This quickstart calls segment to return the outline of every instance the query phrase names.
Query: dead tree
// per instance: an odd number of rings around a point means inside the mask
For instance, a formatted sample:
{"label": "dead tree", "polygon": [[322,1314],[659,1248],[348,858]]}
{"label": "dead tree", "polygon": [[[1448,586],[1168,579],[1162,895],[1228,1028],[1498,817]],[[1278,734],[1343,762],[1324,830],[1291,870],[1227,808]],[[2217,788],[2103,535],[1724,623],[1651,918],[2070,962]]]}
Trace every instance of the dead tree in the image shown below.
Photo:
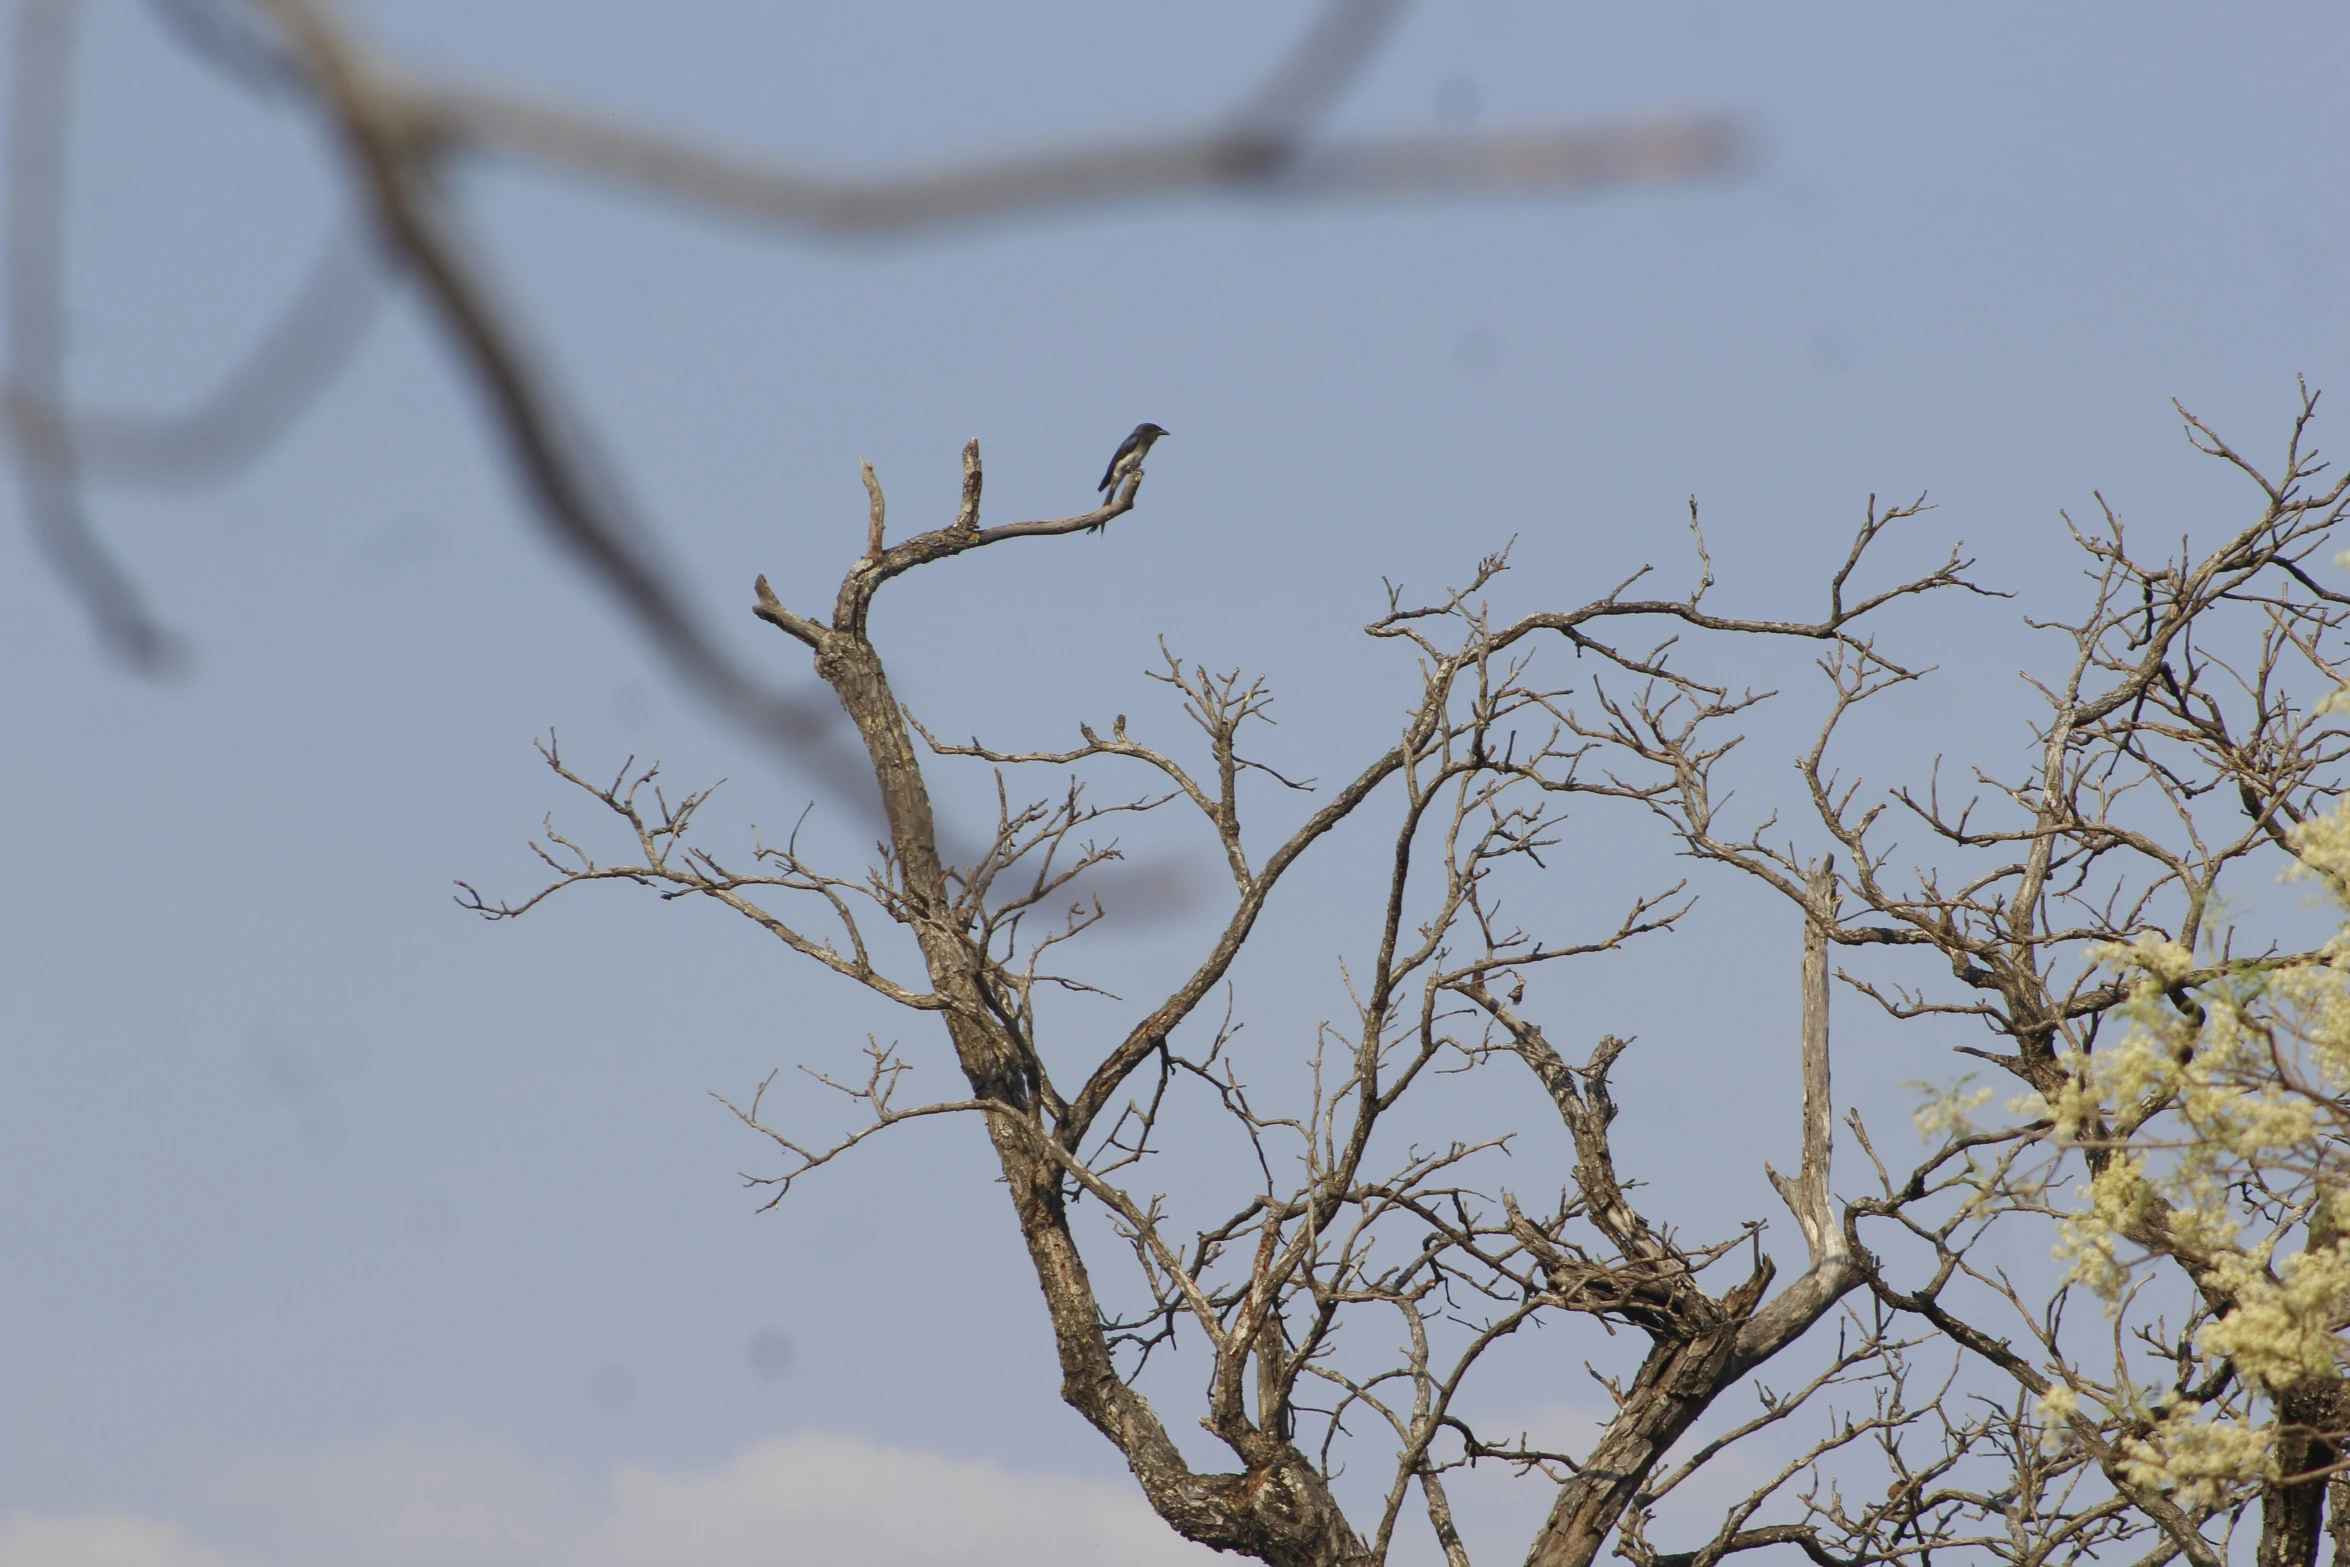
{"label": "dead tree", "polygon": [[[1430,603],[1392,596],[1366,634],[1409,650],[1418,674],[1400,733],[1273,840],[1243,829],[1244,803],[1303,789],[1252,749],[1269,685],[1167,656],[1157,674],[1197,731],[1180,746],[1120,717],[1056,751],[943,739],[900,707],[868,625],[875,595],[904,573],[1110,524],[1137,504],[1139,473],[1092,514],[983,527],[977,442],[953,519],[893,545],[875,479],[865,545],[822,617],[758,582],[755,613],[804,648],[861,737],[889,821],[881,859],[857,876],[820,868],[791,841],[734,861],[687,839],[707,792],[670,799],[647,768],[591,782],[548,743],[547,762],[624,828],[617,860],[549,828],[550,884],[525,902],[462,901],[496,919],[587,881],[621,880],[734,909],[804,958],[938,1024],[966,1092],[904,1105],[897,1049],[873,1046],[860,1076],[818,1075],[868,1113],[844,1139],[808,1141],[755,1095],[735,1112],[784,1156],[775,1194],[901,1120],[980,1116],[1014,1213],[1047,1308],[1066,1401],[1120,1450],[1156,1513],[1184,1537],[1274,1564],[1386,1562],[1414,1501],[1451,1564],[1468,1561],[1444,1477],[1496,1464],[1555,1491],[1528,1562],[1587,1565],[1610,1547],[1645,1567],[1696,1567],[1767,1548],[1838,1567],[1949,1556],[2036,1564],[2131,1551],[2218,1567],[2234,1520],[2258,1506],[2263,1564],[2312,1563],[2347,1433],[2333,1335],[2350,1313],[2350,1261],[2333,1278],[2350,1045],[2297,1069],[2276,1039],[2319,1039],[2338,947],[2245,951],[2222,885],[2276,849],[2350,890],[2350,825],[2323,839],[2350,745],[2333,715],[2349,604],[2312,562],[2346,503],[2308,448],[2309,398],[2275,479],[2190,419],[2196,443],[2258,486],[2258,513],[2206,554],[2141,561],[2115,515],[2074,534],[2090,570],[2087,610],[2047,629],[2065,652],[2024,774],[1980,766],[1966,803],[1927,777],[1872,795],[1830,760],[1853,711],[1920,678],[1871,631],[1889,604],[1977,588],[1961,555],[1887,588],[1859,588],[1873,548],[1925,508],[1871,505],[1814,618],[1729,617],[1707,607],[1711,563],[1686,598],[1634,598],[1638,578],[1575,609],[1495,617],[1503,554]],[[1562,808],[1577,798],[1656,819],[1685,854],[1777,890],[1801,933],[1799,1165],[1766,1174],[1802,1238],[1799,1269],[1757,1224],[1699,1242],[1638,1203],[1610,1139],[1619,1036],[1565,1043],[1525,996],[1525,976],[1671,929],[1690,909],[1688,885],[1659,883],[1595,928],[1536,934],[1505,915],[1506,889],[1574,864]],[[1353,1017],[1324,1033],[1301,1100],[1277,1105],[1244,1076],[1212,1001],[1262,922],[1292,916],[1275,892],[1341,829],[1378,825],[1388,891],[1348,968]],[[1188,812],[1229,885],[1229,912],[1185,977],[1090,1058],[1055,1031],[1051,992],[1089,988],[1068,955],[1104,912],[1075,884],[1118,851],[1102,834],[1126,813]],[[1831,1185],[1830,953],[1948,969],[1955,991],[1859,972],[1840,978],[1898,1021],[1971,1020],[2026,1096],[2001,1117],[1978,1090],[1928,1104],[1926,1157],[1903,1170],[1848,1116],[1875,1176],[1854,1196]],[[1518,1330],[1542,1320],[1636,1330],[1645,1346],[1585,1451],[1549,1451],[1473,1426],[1462,1393]],[[1813,820],[1800,832],[1724,820],[1722,768],[1767,699],[1690,672],[1747,638],[1817,643],[1829,717],[1796,761]],[[1507,1074],[1573,1150],[1555,1202],[1519,1201],[1541,1174],[1498,1162],[1509,1139],[1413,1141],[1420,1090],[1449,1070]],[[1201,1104],[1255,1151],[1248,1191],[1163,1193],[1132,1184],[1153,1151],[1202,1136]],[[1195,1470],[1134,1381],[1155,1352],[1195,1346],[1207,1369],[1199,1416],[1235,1467]],[[1673,1494],[1731,1450],[1781,1458],[1692,1550],[1651,1543]],[[986,767],[996,830],[967,864],[941,852],[932,785]],[[2227,1142],[2209,1120],[2223,1085],[2312,1105],[2297,1141]],[[2014,1278],[1978,1256],[2018,1230],[2073,1257],[2070,1277]],[[2125,1192],[2068,1217],[2052,1184],[2066,1167]],[[2113,1096],[2114,1062],[2175,1061],[2177,1080]],[[1934,852],[1895,861],[1888,812],[1924,826]],[[2200,1043],[2221,1009],[2241,1020],[2224,1061]],[[1124,771],[1147,790],[1095,804],[1097,781]],[[1334,1476],[1383,1475],[1350,1512]],[[1009,780],[1042,768],[1062,780],[1032,801]],[[909,934],[917,962],[893,966],[881,927]],[[1542,673],[1561,650],[1581,661],[1581,687]],[[2147,1357],[2166,1367],[2168,1393],[2146,1393]],[[2086,1285],[2109,1309],[2067,1307]],[[2312,1264],[2276,1255],[2297,1234]],[[1750,1413],[1723,1395],[1753,1381]]]}
{"label": "dead tree", "polygon": [[[1628,792],[1589,775],[1566,690],[1540,677],[1542,650],[1560,648],[1715,709],[1740,699],[1674,670],[1667,645],[1626,647],[1645,631],[1814,640],[1860,658],[1869,616],[1896,600],[1968,586],[1962,559],[1868,596],[1847,596],[1848,565],[1816,620],[1717,616],[1702,599],[1633,598],[1630,584],[1575,609],[1495,622],[1481,596],[1507,565],[1487,558],[1464,587],[1424,606],[1395,597],[1367,632],[1416,654],[1420,683],[1402,732],[1284,838],[1266,845],[1243,830],[1244,779],[1299,789],[1246,748],[1271,699],[1267,685],[1168,658],[1157,678],[1181,697],[1205,754],[1194,760],[1117,722],[1058,752],[943,741],[902,712],[867,626],[874,597],[896,577],[981,549],[1066,536],[1111,522],[1136,504],[1139,474],[1092,514],[984,528],[979,450],[970,445],[960,511],[944,526],[891,545],[875,481],[867,543],[822,619],[795,611],[761,579],[756,613],[805,648],[861,736],[888,818],[884,859],[858,878],[821,870],[787,842],[736,868],[685,840],[705,795],[668,802],[648,771],[593,785],[548,746],[548,762],[627,824],[634,854],[609,864],[569,837],[542,845],[559,887],[615,878],[726,903],[814,962],[941,1023],[969,1096],[910,1108],[891,1098],[902,1061],[877,1047],[864,1081],[837,1084],[869,1105],[872,1121],[838,1146],[811,1147],[770,1126],[758,1099],[739,1112],[788,1155],[784,1184],[900,1119],[950,1113],[982,1115],[1050,1314],[1066,1400],[1120,1449],[1158,1513],[1187,1538],[1280,1564],[1383,1561],[1414,1490],[1447,1550],[1460,1555],[1441,1476],[1465,1462],[1506,1462],[1559,1471],[1563,1483],[1534,1560],[1591,1562],[1670,1450],[1725,1390],[1804,1336],[1865,1280],[1830,1200],[1825,941],[1807,946],[1806,1105],[1799,1173],[1779,1182],[1806,1239],[1802,1269],[1781,1287],[1752,1230],[1693,1247],[1634,1206],[1611,1149],[1609,1069],[1625,1044],[1601,1038],[1572,1062],[1519,1004],[1528,971],[1620,947],[1683,916],[1680,887],[1639,895],[1612,925],[1558,939],[1520,931],[1500,915],[1502,883],[1539,870],[1568,796]],[[1293,867],[1339,828],[1375,812],[1392,821],[1390,891],[1357,982],[1355,1019],[1317,1059],[1311,1102],[1277,1112],[1259,1106],[1201,1016]],[[1195,810],[1230,883],[1230,915],[1181,985],[1134,1018],[1100,1059],[1070,1063],[1038,996],[1083,980],[1059,967],[1060,951],[1098,918],[1070,884],[1116,850],[1091,836],[1117,812]],[[1581,1459],[1528,1452],[1475,1434],[1453,1406],[1481,1355],[1537,1316],[1565,1313],[1636,1327],[1651,1344],[1598,1445]],[[1393,1126],[1428,1073],[1449,1068],[1522,1072],[1573,1141],[1572,1177],[1556,1206],[1534,1212],[1472,1184],[1500,1142],[1397,1149]],[[1121,1183],[1119,1175],[1165,1138],[1169,1083],[1204,1080],[1259,1154],[1262,1188],[1205,1224]],[[925,755],[1013,769],[1139,770],[1158,792],[1096,806],[1077,777],[1031,805],[1004,791],[991,843],[967,865],[941,855]],[[1136,1364],[1181,1327],[1202,1336],[1213,1366],[1203,1419],[1238,1462],[1232,1473],[1196,1473],[1130,1379]],[[1350,1520],[1330,1487],[1332,1453],[1355,1415],[1393,1430],[1393,1470],[1376,1518]],[[1071,1213],[1084,1198],[1099,1203],[1132,1253],[1139,1298],[1105,1296]],[[1882,1373],[1899,1339],[1878,1321],[1860,1329],[1827,1383]],[[866,927],[877,917],[912,933],[920,973],[888,972]],[[1385,1361],[1365,1318],[1398,1319],[1407,1353]],[[532,906],[488,903],[467,891],[468,906],[505,918]],[[1892,519],[1872,516],[1854,561]],[[1825,870],[1811,883],[1831,923]]]}

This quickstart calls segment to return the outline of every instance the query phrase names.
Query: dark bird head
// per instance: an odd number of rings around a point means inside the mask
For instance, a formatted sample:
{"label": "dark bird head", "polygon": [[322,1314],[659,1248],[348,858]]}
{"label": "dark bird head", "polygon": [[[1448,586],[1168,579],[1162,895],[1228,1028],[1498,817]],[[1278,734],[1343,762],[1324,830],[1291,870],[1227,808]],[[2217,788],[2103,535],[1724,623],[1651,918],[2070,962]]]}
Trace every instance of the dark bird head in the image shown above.
{"label": "dark bird head", "polygon": [[1159,438],[1168,435],[1168,431],[1154,423],[1146,422],[1136,427],[1130,438],[1137,445],[1146,447]]}

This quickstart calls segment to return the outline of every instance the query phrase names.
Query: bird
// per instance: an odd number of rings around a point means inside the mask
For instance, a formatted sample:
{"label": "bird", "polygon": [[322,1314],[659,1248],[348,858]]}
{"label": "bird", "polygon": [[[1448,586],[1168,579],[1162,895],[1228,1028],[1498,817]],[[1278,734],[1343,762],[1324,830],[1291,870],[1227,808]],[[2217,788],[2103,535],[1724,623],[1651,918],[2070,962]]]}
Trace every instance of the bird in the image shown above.
{"label": "bird", "polygon": [[1097,487],[1098,491],[1109,492],[1116,485],[1138,471],[1154,442],[1170,432],[1154,423],[1146,422],[1138,425],[1119,445]]}

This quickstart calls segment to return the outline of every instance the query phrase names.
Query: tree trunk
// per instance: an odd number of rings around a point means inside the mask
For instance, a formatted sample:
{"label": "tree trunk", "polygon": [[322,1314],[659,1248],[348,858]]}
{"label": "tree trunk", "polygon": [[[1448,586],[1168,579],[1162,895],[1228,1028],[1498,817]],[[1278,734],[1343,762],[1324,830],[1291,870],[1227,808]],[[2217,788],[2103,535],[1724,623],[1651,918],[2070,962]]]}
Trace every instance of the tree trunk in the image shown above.
{"label": "tree trunk", "polygon": [[1119,1448],[1157,1514],[1187,1539],[1282,1567],[1359,1567],[1369,1556],[1316,1467],[1293,1445],[1267,1433],[1247,1432],[1245,1473],[1200,1475],[1190,1469],[1148,1402],[1118,1376],[1102,1331],[1101,1314],[1081,1253],[1067,1222],[1059,1165],[1049,1155],[1022,1048],[990,1015],[983,992],[982,955],[953,923],[947,873],[937,847],[933,811],[913,741],[877,652],[863,634],[863,583],[853,571],[832,630],[816,632],[816,668],[840,700],[865,743],[888,820],[903,896],[934,989],[949,1002],[943,1018],[973,1096],[1005,1107],[987,1117],[989,1132],[1053,1326],[1064,1399]]}
{"label": "tree trunk", "polygon": [[[2282,1479],[2263,1486],[2261,1533],[2256,1556],[2257,1567],[2314,1567],[2325,1524],[2326,1501],[2337,1485],[2329,1470],[2343,1459],[2344,1391],[2341,1382],[2312,1380],[2278,1394],[2274,1403],[2279,1426],[2276,1458]],[[2342,1562],[2342,1520],[2336,1515],[2336,1562]]]}

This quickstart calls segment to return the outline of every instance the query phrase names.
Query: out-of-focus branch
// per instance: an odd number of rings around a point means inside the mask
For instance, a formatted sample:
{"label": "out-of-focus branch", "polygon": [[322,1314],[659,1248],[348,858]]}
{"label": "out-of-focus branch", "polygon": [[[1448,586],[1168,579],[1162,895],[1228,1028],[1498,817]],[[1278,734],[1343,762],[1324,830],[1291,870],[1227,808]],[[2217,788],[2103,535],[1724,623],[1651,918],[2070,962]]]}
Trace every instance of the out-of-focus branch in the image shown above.
{"label": "out-of-focus branch", "polygon": [[799,168],[624,121],[602,112],[474,84],[433,84],[412,90],[417,124],[439,150],[476,152],[530,161],[755,222],[845,236],[889,236],[1083,206],[1238,186],[1290,196],[1376,197],[1439,194],[1559,194],[1611,186],[1720,176],[1736,170],[1741,140],[1736,123],[1717,114],[1668,117],[1590,127],[1533,127],[1490,133],[1361,138],[1309,145],[1308,133],[1360,74],[1403,9],[1402,0],[1332,0],[1281,63],[1230,115],[1196,129],[1069,148],[1010,154],[895,175],[848,177]]}
{"label": "out-of-focus branch", "polygon": [[801,170],[613,119],[607,115],[485,88],[451,86],[418,89],[415,105],[441,146],[528,160],[759,223],[845,236],[887,236],[1050,211],[1239,186],[1285,196],[1364,198],[1464,194],[1564,194],[1626,184],[1668,182],[1725,175],[1737,167],[1740,139],[1735,123],[1718,115],[1672,118],[1608,126],[1349,139],[1268,157],[1264,138],[1225,128],[1139,139],[1084,149],[1042,151],[888,177],[857,179]]}
{"label": "out-of-focus branch", "polygon": [[[1309,143],[1310,133],[1362,71],[1402,11],[1402,0],[1330,0],[1251,95],[1196,130],[866,180],[812,173],[621,122],[607,114],[476,85],[423,81],[397,69],[356,35],[329,0],[253,0],[241,9],[205,0],[155,0],[158,17],[191,49],[258,92],[306,91],[341,135],[374,230],[395,267],[414,275],[469,371],[548,534],[586,564],[672,664],[709,701],[860,799],[867,789],[856,768],[817,741],[835,727],[830,705],[770,690],[711,640],[595,441],[488,281],[442,181],[450,157],[467,153],[515,157],[755,221],[837,235],[899,234],[1062,208],[1228,187],[1301,197],[1556,192],[1723,173],[1735,164],[1736,129],[1717,117],[1595,127]],[[377,298],[364,260],[336,246],[240,365],[193,411],[168,417],[70,411],[61,393],[61,185],[70,0],[36,0],[24,8],[13,111],[10,217],[11,433],[36,534],[112,644],[142,666],[160,662],[164,645],[128,579],[91,537],[78,500],[78,474],[153,482],[219,479],[266,451],[316,398],[362,339]]]}
{"label": "out-of-focus branch", "polygon": [[472,254],[403,93],[325,6],[306,0],[262,0],[295,47],[323,106],[334,116],[366,191],[384,241],[414,276],[473,375],[548,532],[591,568],[684,677],[720,709],[834,777],[828,780],[862,798],[868,788],[845,760],[810,747],[833,727],[827,706],[767,688],[706,635],[590,434],[531,354]]}
{"label": "out-of-focus branch", "polygon": [[9,92],[5,291],[9,341],[5,419],[0,419],[0,449],[16,466],[28,524],[40,550],[91,618],[104,645],[134,668],[154,675],[175,666],[181,650],[149,613],[138,586],[93,533],[82,491],[85,477],[163,483],[214,480],[239,470],[276,443],[348,360],[372,323],[378,298],[372,257],[348,236],[331,240],[304,285],[251,351],[210,394],[185,413],[159,414],[72,409],[65,388],[65,201],[76,0],[33,0],[19,9]]}
{"label": "out-of-focus branch", "polygon": [[298,290],[235,366],[202,399],[183,412],[164,414],[84,408],[70,414],[71,436],[82,470],[93,479],[166,485],[208,483],[231,477],[271,449],[310,408],[360,347],[379,314],[383,295],[376,256],[356,235],[340,231],[329,238]]}
{"label": "out-of-focus branch", "polygon": [[1405,0],[1327,0],[1291,51],[1228,119],[1236,135],[1262,137],[1275,152],[1287,152],[1322,117],[1362,72],[1405,8]]}
{"label": "out-of-focus branch", "polygon": [[135,583],[93,534],[82,502],[75,436],[64,413],[63,274],[65,167],[72,42],[79,7],[75,0],[28,0],[20,7],[12,52],[6,205],[7,421],[18,457],[19,484],[28,522],[39,547],[86,609],[108,649],[134,667],[156,674],[176,659],[173,640],[152,618]]}

